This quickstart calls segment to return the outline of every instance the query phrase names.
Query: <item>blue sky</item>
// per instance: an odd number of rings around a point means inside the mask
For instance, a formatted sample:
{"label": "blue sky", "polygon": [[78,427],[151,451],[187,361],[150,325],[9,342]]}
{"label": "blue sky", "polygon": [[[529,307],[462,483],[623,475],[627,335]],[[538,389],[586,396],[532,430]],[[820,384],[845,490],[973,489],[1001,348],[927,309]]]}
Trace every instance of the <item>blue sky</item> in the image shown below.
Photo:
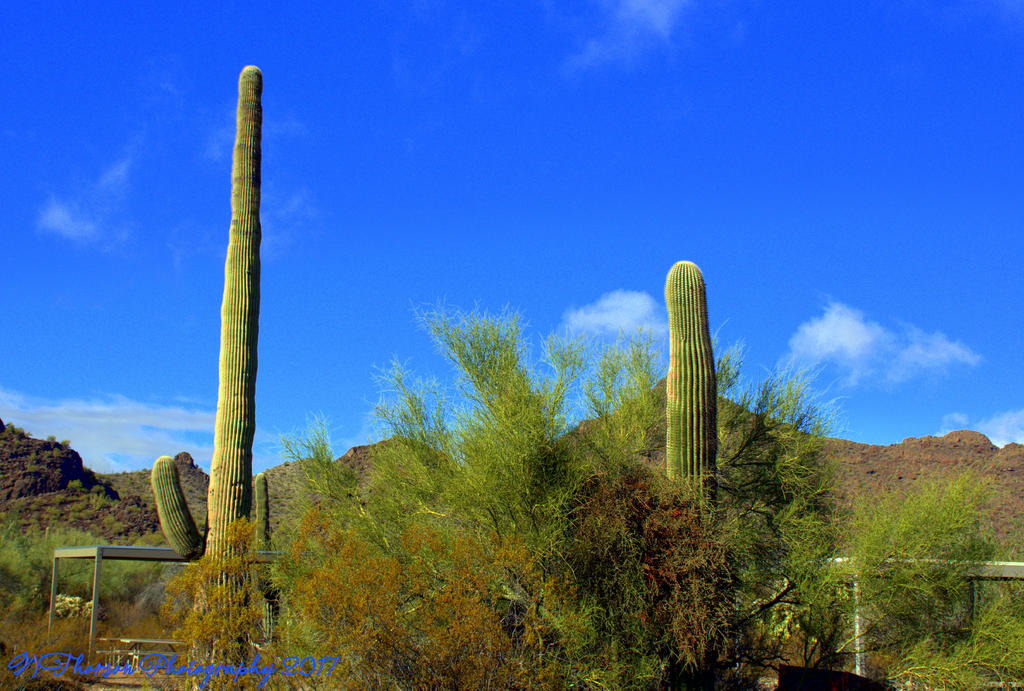
{"label": "blue sky", "polygon": [[1018,0],[892,0],[851,3],[670,0],[532,1],[501,3],[390,0],[298,10],[285,3],[184,3],[155,9],[141,2],[22,4],[5,9],[1,36],[0,295],[0,416],[41,437],[70,438],[88,467],[102,471],[148,468],[157,456],[187,450],[208,470],[216,403],[219,319],[230,208],[230,164],[238,73],[248,63],[264,74],[263,241],[255,470],[278,464],[279,435],[301,432],[316,412],[330,419],[336,452],[379,438],[371,412],[382,391],[373,376],[397,357],[413,375],[452,384],[453,372],[411,310],[438,304],[497,315],[507,306],[521,314],[538,359],[543,338],[552,331],[612,339],[620,328],[650,327],[667,363],[664,276],[675,261],[694,260],[705,274],[711,327],[723,345],[743,342],[748,384],[787,362],[818,367],[814,390],[840,407],[838,436],[879,445],[959,429],[978,429],[999,445],[1024,439],[1024,337],[1021,330],[1024,245],[1024,6]]}

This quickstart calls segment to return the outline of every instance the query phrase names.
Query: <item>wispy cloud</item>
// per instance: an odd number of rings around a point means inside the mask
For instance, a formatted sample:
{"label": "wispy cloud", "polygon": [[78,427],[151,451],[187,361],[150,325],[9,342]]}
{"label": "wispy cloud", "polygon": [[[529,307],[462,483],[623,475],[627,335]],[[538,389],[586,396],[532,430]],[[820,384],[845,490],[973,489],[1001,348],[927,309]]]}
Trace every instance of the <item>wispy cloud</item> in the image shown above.
{"label": "wispy cloud", "polygon": [[97,233],[96,222],[85,215],[81,209],[69,202],[50,197],[41,210],[38,218],[37,225],[41,230],[51,232],[68,239],[75,241],[83,242],[93,239]]}
{"label": "wispy cloud", "polygon": [[956,430],[970,429],[981,433],[988,437],[992,443],[998,447],[1002,447],[1009,443],[1024,443],[1024,408],[1000,413],[975,423],[970,423],[968,416],[962,413],[951,413],[943,416],[939,429],[935,436],[942,436]]}
{"label": "wispy cloud", "polygon": [[[150,468],[157,457],[187,451],[208,471],[213,449],[214,411],[141,402],[119,394],[110,394],[96,397],[49,401],[28,396],[11,390],[0,388],[0,418],[22,428],[38,439],[53,434],[58,440],[69,439],[82,457],[84,465],[98,472],[117,472]],[[254,446],[254,467],[261,468],[276,464],[278,460],[272,449],[279,440],[276,436],[257,430]]]}
{"label": "wispy cloud", "polygon": [[779,362],[798,366],[833,365],[844,373],[844,384],[854,386],[867,378],[891,386],[915,377],[932,373],[944,373],[949,366],[955,364],[977,365],[982,357],[960,342],[951,340],[941,332],[927,333],[913,325],[905,325],[901,334],[885,328],[876,322],[867,320],[862,312],[833,300],[826,308],[823,315],[801,324],[789,341],[789,351]]}
{"label": "wispy cloud", "polygon": [[984,434],[997,446],[1001,447],[1010,442],[1024,443],[1024,409],[1001,413],[981,421],[975,426],[976,430]]}
{"label": "wispy cloud", "polygon": [[[207,121],[204,127],[206,134],[204,139],[203,154],[208,160],[218,163],[225,161],[231,162],[236,132],[237,104],[225,105],[218,111],[214,122]],[[306,136],[309,132],[308,127],[303,122],[292,116],[276,117],[267,117],[265,112],[261,130],[261,145],[265,153],[268,146],[275,146],[275,141],[291,137]]]}
{"label": "wispy cloud", "polygon": [[635,334],[637,329],[650,330],[655,339],[667,337],[668,329],[667,318],[653,297],[643,291],[615,290],[602,295],[594,302],[578,308],[569,308],[563,315],[560,330],[567,330],[570,335],[585,334],[601,337],[617,336],[622,329],[628,337]]}
{"label": "wispy cloud", "polygon": [[955,412],[944,415],[941,421],[939,430],[935,436],[943,436],[953,431],[968,429],[969,419],[967,415],[963,413]]}
{"label": "wispy cloud", "polygon": [[273,185],[264,185],[265,189],[261,201],[261,257],[267,260],[272,260],[281,255],[300,237],[310,237],[312,225],[320,215],[311,190],[304,188],[281,195]]}
{"label": "wispy cloud", "polygon": [[52,194],[41,208],[37,218],[37,229],[82,244],[101,242],[107,244],[116,243],[125,239],[124,229],[115,230],[114,217],[129,187],[129,175],[135,160],[134,149],[103,170],[86,190],[76,195],[60,197]]}
{"label": "wispy cloud", "polygon": [[611,62],[630,61],[654,45],[668,43],[690,0],[602,0],[601,22],[603,26],[593,35],[584,40],[582,48],[571,56],[565,63],[566,71],[574,72]]}

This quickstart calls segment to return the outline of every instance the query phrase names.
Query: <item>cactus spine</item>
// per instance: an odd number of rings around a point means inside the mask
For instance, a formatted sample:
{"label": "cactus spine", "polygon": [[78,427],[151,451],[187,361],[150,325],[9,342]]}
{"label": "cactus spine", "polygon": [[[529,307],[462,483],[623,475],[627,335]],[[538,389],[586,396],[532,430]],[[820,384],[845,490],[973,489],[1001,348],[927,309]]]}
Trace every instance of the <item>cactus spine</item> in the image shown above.
{"label": "cactus spine", "polygon": [[189,523],[195,526],[182,497],[176,471],[168,472],[162,456],[154,466],[152,481],[163,531],[171,545],[183,556],[194,560],[208,548],[214,555],[220,552],[226,529],[231,522],[250,513],[252,498],[252,444],[255,428],[255,385],[257,366],[261,228],[259,215],[261,174],[262,76],[258,67],[246,66],[240,74],[236,134],[232,170],[232,213],[225,271],[219,368],[219,387],[214,446],[208,495],[207,543],[196,554],[195,537],[188,528]]}
{"label": "cactus spine", "polygon": [[713,353],[709,329],[704,280],[698,267],[691,262],[682,261],[675,264],[668,273],[665,290],[670,332],[670,358],[667,386],[666,414],[667,418],[666,471],[670,479],[683,477],[702,482],[712,500],[716,494],[715,463],[717,447],[717,395]]}

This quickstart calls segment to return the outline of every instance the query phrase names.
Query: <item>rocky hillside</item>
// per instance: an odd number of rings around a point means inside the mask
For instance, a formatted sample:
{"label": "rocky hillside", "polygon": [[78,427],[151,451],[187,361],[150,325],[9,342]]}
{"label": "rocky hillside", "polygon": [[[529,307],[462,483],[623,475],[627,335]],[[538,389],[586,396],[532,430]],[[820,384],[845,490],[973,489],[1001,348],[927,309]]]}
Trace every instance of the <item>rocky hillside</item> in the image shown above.
{"label": "rocky hillside", "polygon": [[848,501],[877,492],[883,488],[892,488],[905,492],[927,477],[953,477],[966,469],[978,472],[994,480],[996,494],[989,510],[999,535],[1005,535],[1014,519],[1020,522],[1024,516],[1024,446],[1012,442],[999,449],[985,435],[969,430],[952,431],[942,437],[928,436],[904,439],[900,444],[884,445],[870,445],[839,439],[828,439],[826,449],[838,462],[838,485],[844,498]]}
{"label": "rocky hillside", "polygon": [[[98,532],[113,543],[130,543],[142,535],[160,532],[149,480],[149,470],[103,475],[84,468],[78,453],[57,442],[31,439],[9,424],[0,434],[0,513],[17,510],[23,522],[42,526],[59,521]],[[908,489],[928,477],[950,478],[967,468],[994,478],[998,493],[990,509],[999,533],[1005,535],[1011,522],[1024,516],[1024,445],[1009,444],[999,450],[981,433],[960,430],[940,437],[909,438],[898,444],[880,446],[828,438],[825,451],[838,463],[837,493],[846,504],[885,488]],[[297,507],[303,479],[301,467],[289,461],[266,471],[270,496],[272,529],[288,519],[288,508]],[[205,521],[209,477],[184,451],[175,457],[186,498],[201,529]],[[368,473],[373,445],[352,447],[336,461],[354,469],[361,478]],[[664,447],[645,454],[647,462],[659,467],[664,463]],[[586,434],[590,422],[585,420],[573,434]],[[664,405],[664,379],[655,389]]]}
{"label": "rocky hillside", "polygon": [[21,429],[0,420],[0,512],[17,522],[22,529],[35,525],[42,529],[52,525],[59,524],[93,532],[114,543],[122,543],[159,529],[155,512],[150,512],[139,496],[122,495],[112,484],[83,466],[81,456],[69,446],[70,442],[58,442],[53,439],[41,440],[30,437]]}

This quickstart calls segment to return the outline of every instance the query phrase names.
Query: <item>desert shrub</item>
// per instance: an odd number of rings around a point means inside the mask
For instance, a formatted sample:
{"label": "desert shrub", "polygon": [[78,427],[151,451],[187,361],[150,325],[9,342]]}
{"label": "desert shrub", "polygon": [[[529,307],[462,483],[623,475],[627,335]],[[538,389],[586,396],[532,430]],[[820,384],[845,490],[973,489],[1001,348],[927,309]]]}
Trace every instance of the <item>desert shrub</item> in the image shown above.
{"label": "desert shrub", "polygon": [[972,609],[968,581],[975,562],[1001,558],[991,525],[982,512],[991,491],[990,482],[974,473],[964,473],[951,481],[926,481],[904,496],[891,491],[860,501],[847,545],[855,560],[850,566],[858,577],[866,647],[884,667],[889,679],[912,681],[930,688],[975,688],[989,680],[1024,678],[1024,601],[1019,584],[983,584],[981,596]]}
{"label": "desert shrub", "polygon": [[564,555],[575,586],[577,610],[589,613],[588,640],[571,640],[589,660],[588,682],[598,688],[645,689],[694,673],[712,663],[709,657],[725,643],[732,595],[730,557],[727,540],[710,512],[701,509],[700,503],[687,486],[672,483],[640,463],[592,476],[579,491]]}
{"label": "desert shrub", "polygon": [[87,630],[89,625],[80,619],[58,619],[48,634],[47,614],[27,614],[23,612],[15,614],[8,612],[0,617],[0,688],[21,691],[81,691],[88,688],[85,684],[101,680],[99,676],[75,674],[70,666],[57,678],[52,671],[40,669],[33,679],[34,666],[25,666],[24,654],[65,653],[74,657],[81,655],[84,664],[88,641]]}
{"label": "desert shrub", "polygon": [[[410,389],[397,365],[390,380],[401,399],[398,406],[381,405],[377,412],[392,433],[390,443],[376,448],[365,487],[351,473],[336,467],[323,429],[308,441],[286,440],[285,448],[306,466],[311,489],[326,498],[321,508],[335,525],[353,531],[343,544],[366,543],[381,562],[368,570],[368,583],[379,584],[398,576],[371,576],[374,570],[403,567],[411,558],[402,546],[409,533],[429,526],[448,544],[471,538],[490,556],[512,540],[527,554],[537,575],[490,567],[500,599],[487,601],[510,640],[531,643],[534,656],[522,664],[569,688],[655,688],[667,678],[709,663],[724,635],[724,606],[731,601],[725,544],[712,537],[718,518],[643,471],[642,453],[658,444],[657,429],[665,414],[655,403],[652,352],[642,342],[605,351],[586,391],[590,409],[600,421],[585,440],[576,434],[566,415],[568,389],[585,368],[582,345],[549,339],[544,350],[555,375],[537,377],[524,362],[517,322],[501,324],[470,316],[455,324],[442,314],[425,319],[430,331],[460,372],[460,386],[470,408],[455,413],[457,424],[449,426],[443,401],[429,407],[425,395]],[[318,580],[284,573],[282,592],[295,592],[296,584]],[[408,639],[408,632],[386,629],[385,641]],[[444,572],[446,562],[434,552],[434,572]],[[325,613],[320,626],[328,627],[340,613]],[[393,611],[402,600],[398,592],[384,611]]]}
{"label": "desert shrub", "polygon": [[[586,407],[592,418],[585,435],[568,420],[568,391],[587,366],[581,344],[548,339],[544,353],[554,375],[538,376],[527,363],[516,319],[504,324],[469,315],[456,324],[441,313],[425,318],[429,331],[457,369],[464,409],[450,410],[436,386],[412,389],[397,364],[388,380],[400,403],[377,407],[390,441],[374,448],[365,479],[334,463],[324,423],[306,440],[285,439],[285,452],[302,465],[329,525],[338,526],[340,545],[363,545],[355,563],[378,558],[365,578],[379,587],[411,559],[403,547],[408,532],[430,527],[449,545],[471,537],[490,556],[514,539],[534,566],[535,577],[502,570],[493,571],[499,599],[489,603],[512,641],[533,641],[535,657],[522,663],[532,670],[544,669],[565,688],[657,688],[663,684],[702,683],[726,667],[752,676],[781,659],[783,645],[767,634],[786,620],[811,611],[824,557],[833,555],[836,542],[830,469],[820,450],[827,422],[808,400],[801,377],[768,379],[755,394],[743,394],[736,403],[719,398],[719,502],[703,503],[646,466],[664,446],[664,391],[658,394],[649,338],[604,350],[584,390]],[[739,353],[730,349],[719,358],[716,370],[720,394],[736,393]],[[299,573],[280,573],[282,592],[294,594],[300,582],[317,582]],[[338,611],[323,611],[309,635],[337,622]],[[372,621],[401,622],[382,617],[403,602],[400,589]],[[406,640],[408,631],[384,628],[385,640]],[[329,555],[312,550],[308,568],[318,567]],[[434,571],[443,572],[447,562],[434,555]],[[291,611],[296,627],[313,626]]]}
{"label": "desert shrub", "polygon": [[[255,526],[243,517],[229,525],[224,540],[225,556],[206,555],[186,567],[165,585],[167,597],[161,611],[164,622],[172,629],[174,638],[184,641],[188,649],[188,659],[206,665],[213,663],[230,665],[249,664],[263,635],[260,630],[263,610],[263,596],[258,586],[258,569],[252,547],[255,539]],[[216,689],[255,688],[258,680],[244,675],[239,681],[230,675],[211,676],[205,688]],[[191,678],[198,683],[202,678]]]}
{"label": "desert shrub", "polygon": [[[93,535],[79,530],[54,527],[44,533],[36,528],[31,528],[25,531],[18,530],[16,521],[12,520],[0,531],[0,605],[6,609],[33,613],[44,612],[48,608],[54,547],[96,544],[101,541]],[[62,591],[73,595],[88,596],[91,588],[91,566],[73,562],[79,560],[63,560],[61,564],[60,584]]]}
{"label": "desert shrub", "polygon": [[67,490],[74,492],[82,492],[83,486],[81,480],[76,479],[69,482],[67,486]]}
{"label": "desert shrub", "polygon": [[124,530],[124,524],[118,520],[111,514],[106,514],[102,520],[104,528],[111,533],[116,534]]}
{"label": "desert shrub", "polygon": [[384,553],[349,530],[343,530],[316,508],[303,518],[300,534],[278,566],[288,584],[280,648],[301,656],[341,656],[330,680],[337,688],[402,689],[444,688],[505,689],[559,688],[557,673],[541,664],[538,648],[543,635],[533,629],[535,618],[510,616],[499,586],[502,571],[515,572],[523,584],[540,577],[519,544],[510,544],[491,554],[492,543],[482,543],[467,534],[448,539],[428,526],[413,524],[401,535],[402,556]]}

